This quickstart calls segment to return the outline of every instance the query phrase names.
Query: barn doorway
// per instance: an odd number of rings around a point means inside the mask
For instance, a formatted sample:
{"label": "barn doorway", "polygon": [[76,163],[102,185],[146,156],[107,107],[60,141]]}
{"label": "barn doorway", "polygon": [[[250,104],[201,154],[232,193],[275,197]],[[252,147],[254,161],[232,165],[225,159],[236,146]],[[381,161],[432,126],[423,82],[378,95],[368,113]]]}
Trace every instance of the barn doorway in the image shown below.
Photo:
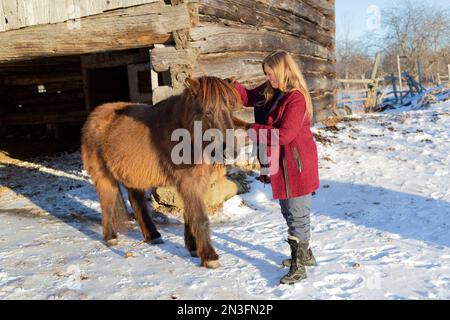
{"label": "barn doorway", "polygon": [[130,101],[130,97],[128,81],[128,73],[127,66],[119,66],[115,67],[101,68],[93,69],[89,69],[86,71],[87,75],[87,80],[89,84],[89,105],[95,107],[102,104],[110,102],[126,101]]}
{"label": "barn doorway", "polygon": [[150,48],[143,48],[83,55],[47,58],[0,64],[0,150],[21,158],[64,152],[71,152],[79,149],[81,129],[88,115],[99,105],[110,102],[127,101],[151,104],[154,85],[171,86],[171,77],[169,72],[156,73],[152,71],[150,60]]}

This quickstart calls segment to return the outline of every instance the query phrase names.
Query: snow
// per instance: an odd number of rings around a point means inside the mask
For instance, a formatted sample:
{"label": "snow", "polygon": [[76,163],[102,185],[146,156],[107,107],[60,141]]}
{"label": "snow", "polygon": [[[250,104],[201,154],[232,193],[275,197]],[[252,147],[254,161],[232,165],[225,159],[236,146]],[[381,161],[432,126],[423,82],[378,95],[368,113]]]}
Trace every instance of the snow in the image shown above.
{"label": "snow", "polygon": [[314,132],[329,139],[331,143],[319,144],[321,187],[314,199],[312,211],[313,247],[318,263],[318,267],[308,268],[308,278],[294,286],[279,286],[279,279],[288,271],[280,267],[280,262],[290,254],[285,240],[287,228],[277,202],[271,199],[271,190],[251,177],[251,192],[228,200],[221,213],[212,217],[212,239],[221,259],[222,269],[210,270],[199,267],[199,259],[190,257],[183,244],[183,225],[175,217],[168,220],[156,219],[166,244],[155,246],[144,244],[138,226],[127,235],[121,236],[118,247],[108,248],[101,241],[101,216],[96,194],[81,166],[80,153],[41,158],[26,162],[3,159],[0,171],[0,299],[283,299],[450,299],[450,176],[450,101],[420,110],[396,110],[381,114],[359,115],[337,125],[338,131],[329,130],[323,126],[314,127]]}

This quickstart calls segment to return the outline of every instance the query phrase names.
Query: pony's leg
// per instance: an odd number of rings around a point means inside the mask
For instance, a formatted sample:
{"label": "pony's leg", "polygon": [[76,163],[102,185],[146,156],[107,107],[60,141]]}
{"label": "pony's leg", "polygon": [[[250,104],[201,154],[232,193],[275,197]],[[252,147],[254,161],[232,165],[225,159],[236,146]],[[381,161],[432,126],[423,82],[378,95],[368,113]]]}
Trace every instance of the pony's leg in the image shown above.
{"label": "pony's leg", "polygon": [[214,269],[220,267],[220,265],[218,261],[219,257],[211,244],[209,219],[206,213],[205,205],[201,195],[202,193],[192,187],[192,184],[183,184],[178,187],[178,191],[184,202],[185,231],[189,231],[185,235],[185,239],[188,250],[193,249],[191,241],[195,240],[197,254],[201,259],[201,266]]}
{"label": "pony's leg", "polygon": [[128,214],[122,197],[120,191],[118,183],[111,177],[104,176],[101,178],[96,179],[95,185],[97,190],[102,211],[102,217],[103,239],[109,245],[113,245],[117,244],[117,231],[127,230]]}
{"label": "pony's leg", "polygon": [[[191,226],[191,219],[193,218],[192,214],[190,214],[191,210],[186,209],[184,211],[183,209],[184,229],[184,236],[185,246],[189,252],[192,257],[199,257],[199,255],[197,251],[197,246],[196,239],[193,234]],[[185,208],[189,208],[187,207],[185,206]]]}
{"label": "pony's leg", "polygon": [[84,165],[91,177],[99,197],[99,201],[101,206],[102,218],[103,240],[109,245],[117,244],[117,231],[126,230],[128,221],[128,213],[119,189],[118,183],[112,176],[102,158],[98,152],[98,148],[88,143],[82,143],[82,156]]}
{"label": "pony's leg", "polygon": [[132,189],[128,189],[128,194],[131,205],[134,211],[134,215],[140,226],[145,242],[153,244],[162,244],[161,234],[158,231],[148,211],[145,194],[145,192],[140,190]]}
{"label": "pony's leg", "polygon": [[184,221],[184,237],[185,245],[187,249],[190,253],[192,257],[198,257],[196,241],[194,236],[192,233],[190,225],[190,220],[189,222],[190,217],[187,213],[187,210],[184,210],[184,215],[183,213]]}

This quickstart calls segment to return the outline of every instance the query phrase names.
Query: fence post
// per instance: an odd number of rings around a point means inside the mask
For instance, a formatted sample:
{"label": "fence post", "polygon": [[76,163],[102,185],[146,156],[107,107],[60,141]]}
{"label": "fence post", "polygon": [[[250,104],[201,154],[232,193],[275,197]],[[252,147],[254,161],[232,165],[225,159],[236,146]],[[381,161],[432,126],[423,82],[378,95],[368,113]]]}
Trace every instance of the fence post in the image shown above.
{"label": "fence post", "polygon": [[418,67],[418,81],[421,86],[422,84],[422,65],[420,61],[419,60],[417,61]]}
{"label": "fence post", "polygon": [[400,57],[401,56],[397,55],[398,72],[399,82],[400,98],[400,101],[403,105],[403,99],[402,92],[403,94],[402,83],[402,79],[401,68]]}
{"label": "fence post", "polygon": [[450,64],[448,64],[448,82],[450,85]]}

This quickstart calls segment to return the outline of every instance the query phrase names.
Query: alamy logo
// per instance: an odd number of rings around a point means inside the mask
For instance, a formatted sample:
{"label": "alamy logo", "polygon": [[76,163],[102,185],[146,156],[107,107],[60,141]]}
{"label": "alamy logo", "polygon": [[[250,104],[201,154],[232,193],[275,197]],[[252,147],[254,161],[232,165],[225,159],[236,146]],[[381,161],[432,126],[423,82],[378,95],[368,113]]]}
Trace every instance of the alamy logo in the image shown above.
{"label": "alamy logo", "polygon": [[381,12],[380,8],[376,5],[370,5],[367,9],[367,13],[368,17],[367,18],[367,27],[369,31],[379,31],[381,28]]}
{"label": "alamy logo", "polygon": [[[262,168],[268,168],[269,172],[265,173],[273,175],[277,173],[279,169],[279,129],[259,130],[250,129],[246,131],[242,129],[227,129],[225,135],[218,129],[210,129],[203,131],[203,125],[201,121],[194,121],[193,135],[189,130],[180,128],[173,131],[170,141],[178,143],[173,148],[171,154],[172,163],[176,165],[205,164],[216,164],[231,165],[237,162],[249,161],[255,156],[257,156]],[[245,140],[247,135],[254,143],[252,150],[252,154],[239,153],[246,145]]]}

